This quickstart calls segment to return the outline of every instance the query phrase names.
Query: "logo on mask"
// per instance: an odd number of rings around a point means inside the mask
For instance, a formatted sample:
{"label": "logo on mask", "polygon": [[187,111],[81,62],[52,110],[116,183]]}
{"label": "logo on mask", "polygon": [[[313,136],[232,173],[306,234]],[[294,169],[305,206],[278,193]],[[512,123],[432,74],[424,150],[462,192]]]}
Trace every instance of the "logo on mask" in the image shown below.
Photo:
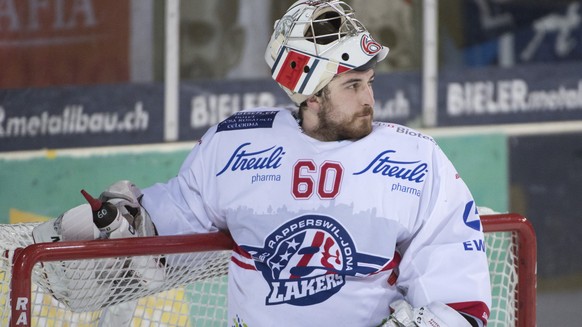
{"label": "logo on mask", "polygon": [[382,45],[381,45],[373,39],[370,35],[366,34],[362,35],[360,44],[363,52],[370,56],[372,56],[376,54],[382,49]]}

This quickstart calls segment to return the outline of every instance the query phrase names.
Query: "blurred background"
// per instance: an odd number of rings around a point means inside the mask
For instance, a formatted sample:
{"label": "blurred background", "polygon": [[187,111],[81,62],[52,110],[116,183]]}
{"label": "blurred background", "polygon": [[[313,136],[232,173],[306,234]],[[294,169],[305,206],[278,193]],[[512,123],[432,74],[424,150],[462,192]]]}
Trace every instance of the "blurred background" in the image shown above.
{"label": "blurred background", "polygon": [[[0,223],[39,221],[54,217],[83,201],[77,191],[84,188],[95,194],[119,179],[130,179],[143,187],[174,176],[186,154],[207,129],[238,110],[259,106],[288,106],[292,103],[271,79],[263,54],[274,23],[294,1],[239,0],[6,0],[0,3]],[[377,120],[403,124],[435,137],[473,192],[477,203],[500,212],[518,212],[531,220],[538,236],[538,290],[543,309],[555,303],[553,295],[565,294],[572,307],[558,305],[551,311],[580,316],[573,308],[582,304],[581,189],[582,169],[582,1],[560,0],[347,0],[376,39],[391,49],[388,58],[378,66],[375,87]],[[537,314],[540,327],[549,315]]]}

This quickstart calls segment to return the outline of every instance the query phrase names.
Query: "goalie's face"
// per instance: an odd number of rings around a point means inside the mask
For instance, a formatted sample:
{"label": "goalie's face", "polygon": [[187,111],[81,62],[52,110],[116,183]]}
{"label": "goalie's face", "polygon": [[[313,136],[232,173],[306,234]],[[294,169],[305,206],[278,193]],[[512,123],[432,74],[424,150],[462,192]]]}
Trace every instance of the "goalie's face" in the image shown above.
{"label": "goalie's face", "polygon": [[370,69],[366,71],[349,71],[336,76],[326,87],[319,96],[312,96],[308,101],[308,107],[305,116],[304,127],[306,134],[322,141],[355,140],[368,136],[372,129],[374,98],[372,84],[374,80],[374,70]]}

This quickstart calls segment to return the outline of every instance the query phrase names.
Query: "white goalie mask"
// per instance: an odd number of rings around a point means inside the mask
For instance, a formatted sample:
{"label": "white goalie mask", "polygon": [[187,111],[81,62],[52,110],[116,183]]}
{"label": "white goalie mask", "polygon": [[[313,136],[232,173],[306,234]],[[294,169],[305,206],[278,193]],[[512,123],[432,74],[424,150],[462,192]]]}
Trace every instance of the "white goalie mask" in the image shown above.
{"label": "white goalie mask", "polygon": [[303,0],[295,3],[289,8],[283,17],[275,22],[274,30],[266,50],[265,59],[271,70],[271,74],[273,78],[291,98],[295,104],[299,105],[309,97],[325,87],[336,75],[347,71],[364,67],[365,70],[372,63],[383,60],[388,53],[388,48],[381,45],[372,38],[362,23],[355,18],[353,9],[342,1],[307,1]]}

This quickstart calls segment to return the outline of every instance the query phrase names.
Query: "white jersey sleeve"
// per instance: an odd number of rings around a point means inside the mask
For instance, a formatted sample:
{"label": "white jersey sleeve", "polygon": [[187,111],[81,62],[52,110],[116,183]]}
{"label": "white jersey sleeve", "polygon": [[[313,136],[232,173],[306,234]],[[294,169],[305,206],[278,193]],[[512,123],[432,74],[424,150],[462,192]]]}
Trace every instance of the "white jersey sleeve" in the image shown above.
{"label": "white jersey sleeve", "polygon": [[[226,228],[224,220],[217,219],[218,215],[210,206],[211,201],[208,197],[211,191],[206,192],[204,197],[201,191],[201,185],[204,181],[209,179],[205,170],[207,163],[202,151],[203,147],[200,141],[189,154],[183,163],[177,176],[164,183],[158,183],[142,190],[143,194],[141,201],[142,206],[148,211],[157,230],[160,235],[173,235],[211,232]],[[211,129],[203,136],[202,140],[211,140],[215,130]]]}
{"label": "white jersey sleeve", "polygon": [[[409,241],[402,244],[401,249],[403,254],[398,281],[408,301],[414,306],[420,306],[436,301],[445,303],[457,310],[484,321],[488,318],[490,303],[490,286],[483,231],[478,214],[476,205],[467,187],[451,163],[439,148],[435,147],[432,159],[432,166],[438,168],[427,181],[421,197],[421,203],[417,225],[410,230],[415,234]],[[483,294],[479,300],[474,294]]]}

